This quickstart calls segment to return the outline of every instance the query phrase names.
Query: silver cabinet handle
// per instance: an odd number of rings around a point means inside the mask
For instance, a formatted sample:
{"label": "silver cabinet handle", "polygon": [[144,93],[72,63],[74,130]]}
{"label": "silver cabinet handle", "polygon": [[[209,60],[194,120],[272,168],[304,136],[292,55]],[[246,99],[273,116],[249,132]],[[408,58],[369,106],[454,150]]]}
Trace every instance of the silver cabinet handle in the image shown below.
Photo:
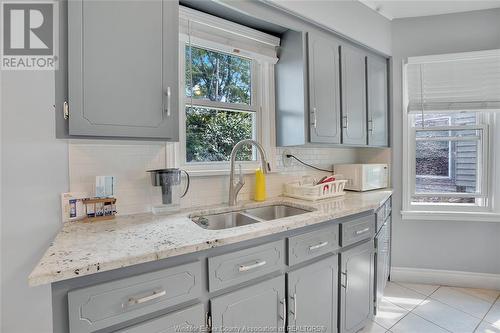
{"label": "silver cabinet handle", "polygon": [[154,291],[151,295],[139,298],[133,297],[129,298],[128,303],[128,305],[132,305],[141,304],[146,302],[151,301],[166,295],[166,290],[162,290],[158,291]]}
{"label": "silver cabinet handle", "polygon": [[297,297],[296,293],[290,298],[292,298],[294,302],[294,305],[292,313],[294,315],[294,319],[296,322],[297,318]]}
{"label": "silver cabinet handle", "polygon": [[345,115],[343,117],[343,123],[344,121],[343,128],[347,129],[348,127],[348,117],[349,116]]}
{"label": "silver cabinet handle", "polygon": [[63,106],[63,117],[66,121],[67,120],[69,119],[69,105],[67,101],[64,101]]}
{"label": "silver cabinet handle", "polygon": [[253,264],[247,265],[240,265],[239,267],[239,271],[242,272],[248,271],[266,265],[266,261],[262,260],[264,261],[257,261]]}
{"label": "silver cabinet handle", "polygon": [[287,307],[286,304],[286,298],[284,298],[279,302],[282,304],[283,308],[283,315],[281,316],[280,317],[283,322],[283,332],[285,332],[286,326]]}
{"label": "silver cabinet handle", "polygon": [[[348,285],[346,284],[348,283],[347,280],[347,272],[341,272],[341,287],[347,290]],[[342,277],[344,277],[345,282],[343,285],[342,282]]]}
{"label": "silver cabinet handle", "polygon": [[309,246],[309,249],[310,251],[318,249],[323,247],[327,245],[328,245],[328,241],[325,241],[316,245]]}
{"label": "silver cabinet handle", "polygon": [[373,124],[373,120],[371,119],[369,119],[368,122],[368,130],[369,132],[373,132],[374,128]]}
{"label": "silver cabinet handle", "polygon": [[172,87],[168,86],[166,91],[167,101],[167,109],[166,107],[167,116],[170,117],[171,113],[171,88]]}
{"label": "silver cabinet handle", "polygon": [[370,229],[368,226],[367,228],[360,230],[359,230],[355,232],[357,234],[355,235],[360,235],[365,233],[369,231]]}
{"label": "silver cabinet handle", "polygon": [[316,107],[313,107],[313,122],[312,124],[315,130],[317,127],[317,122]]}

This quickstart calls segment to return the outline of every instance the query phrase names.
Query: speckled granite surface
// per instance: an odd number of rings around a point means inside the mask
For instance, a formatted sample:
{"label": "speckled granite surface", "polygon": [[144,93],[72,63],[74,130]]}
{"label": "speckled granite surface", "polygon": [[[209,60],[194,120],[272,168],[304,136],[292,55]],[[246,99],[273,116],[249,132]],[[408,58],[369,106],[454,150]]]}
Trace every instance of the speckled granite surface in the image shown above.
{"label": "speckled granite surface", "polygon": [[158,216],[147,214],[120,216],[113,220],[93,223],[74,222],[65,224],[29,277],[29,285],[35,286],[133,265],[157,260],[269,235],[334,219],[377,208],[393,193],[389,189],[361,193],[349,192],[342,197],[311,202],[282,197],[269,199],[264,203],[247,202],[240,205],[238,209],[282,203],[315,211],[305,214],[223,230],[207,230],[198,226],[190,220],[189,216],[219,213],[236,209],[223,205],[199,209],[194,208],[174,215]]}

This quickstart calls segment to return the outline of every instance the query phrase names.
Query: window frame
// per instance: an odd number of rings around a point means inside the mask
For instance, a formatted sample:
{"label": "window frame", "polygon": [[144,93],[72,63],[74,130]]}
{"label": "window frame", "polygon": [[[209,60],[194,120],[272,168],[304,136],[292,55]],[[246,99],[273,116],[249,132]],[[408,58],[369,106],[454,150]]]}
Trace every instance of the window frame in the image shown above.
{"label": "window frame", "polygon": [[[416,175],[415,173],[415,178],[435,179],[450,179],[452,175],[451,174],[451,162],[452,158],[451,153],[451,143],[450,141],[449,147],[448,162],[449,160],[448,174],[447,176],[443,176],[425,175]],[[447,126],[452,126],[450,125],[451,121],[451,116],[447,116]],[[416,166],[414,165],[411,167],[413,168]],[[416,125],[414,129],[417,129]],[[414,136],[416,137],[416,132]],[[415,152],[416,154],[416,150],[415,148]],[[416,160],[415,163],[416,165]]]}
{"label": "window frame", "polygon": [[[419,203],[411,201],[415,193],[416,173],[415,165],[416,145],[416,131],[412,123],[412,118],[408,112],[408,99],[407,70],[408,60],[402,60],[402,106],[403,116],[402,177],[402,220],[448,220],[455,221],[460,220],[489,221],[500,222],[500,208],[496,201],[499,193],[495,193],[494,183],[498,173],[496,169],[500,166],[495,162],[498,158],[491,143],[495,141],[495,129],[498,124],[498,116],[491,112],[480,110],[470,110],[470,112],[479,112],[478,124],[473,126],[483,131],[482,149],[481,182],[482,196],[476,196],[476,204]],[[441,130],[456,129],[463,126],[440,126]],[[464,197],[464,195],[457,194],[456,197]],[[464,126],[470,130],[472,126]],[[447,193],[447,197],[454,196]],[[437,113],[445,113],[438,110]],[[440,127],[434,127],[433,130]]]}
{"label": "window frame", "polygon": [[[276,164],[273,157],[275,149],[274,108],[274,66],[276,61],[268,56],[259,54],[254,52],[209,40],[203,39],[180,32],[179,39],[179,143],[167,144],[166,151],[167,156],[172,156],[169,160],[169,166],[182,168],[188,171],[193,176],[229,175],[230,161],[192,162],[186,162],[186,106],[191,104],[191,97],[185,96],[186,79],[185,74],[186,63],[185,54],[185,47],[189,42],[193,46],[204,48],[217,52],[221,52],[249,59],[252,61],[251,74],[251,104],[217,102],[192,98],[193,106],[224,109],[254,113],[255,123],[253,138],[263,146],[270,158],[271,169],[275,168]],[[252,173],[261,165],[257,159],[253,161],[238,161],[242,166],[243,173]],[[261,34],[260,38],[266,34],[253,31],[249,28],[242,26],[237,34],[244,35],[246,31],[252,39],[256,36],[249,33]],[[221,27],[228,23],[224,19],[211,18],[210,24],[214,26],[220,23]],[[191,10],[187,10],[185,15],[195,15],[199,20],[207,16],[201,13],[199,17]],[[233,52],[238,49],[238,53]]]}
{"label": "window frame", "polygon": [[[445,126],[418,128],[411,126],[411,119],[410,122],[410,133],[411,139],[409,149],[409,174],[411,185],[410,189],[411,193],[411,197],[432,197],[441,196],[445,197],[482,198],[487,198],[488,194],[488,172],[487,161],[489,161],[488,154],[488,125],[484,123],[480,120],[480,124],[465,126]],[[449,176],[420,176],[416,175],[416,145],[417,141],[427,141],[423,138],[417,138],[415,134],[419,131],[452,131],[455,130],[480,130],[482,134],[482,138],[476,140],[481,142],[481,148],[478,152],[478,160],[483,161],[478,169],[478,180],[480,192],[476,194],[471,193],[445,192],[433,192],[417,193],[416,188],[416,181],[417,177],[436,179],[448,179],[452,176],[449,170]],[[437,138],[433,139],[429,138],[428,141],[457,141],[476,141],[469,138],[446,137],[449,140],[440,140]],[[448,159],[451,161],[451,150],[450,148]],[[426,205],[436,205],[432,203],[426,203]],[[484,118],[479,115],[479,119]],[[451,164],[448,169],[451,170]],[[420,202],[418,205],[422,205]]]}
{"label": "window frame", "polygon": [[[229,110],[237,112],[251,112],[254,116],[254,126],[252,138],[257,141],[261,142],[261,131],[262,117],[260,101],[258,90],[260,83],[260,67],[256,59],[241,56],[251,61],[251,93],[250,104],[221,102],[202,99],[196,99],[185,95],[185,88],[187,84],[185,77],[186,66],[185,49],[191,43],[192,46],[222,53],[231,54],[228,47],[222,50],[216,49],[218,45],[210,41],[195,39],[191,36],[191,40],[181,40],[179,49],[181,50],[182,58],[180,56],[180,74],[183,78],[181,84],[182,92],[180,98],[179,108],[180,136],[180,154],[182,167],[193,171],[210,169],[217,170],[222,170],[229,167],[229,161],[187,162],[186,135],[186,107],[188,106],[212,108]],[[257,160],[251,161],[237,161],[245,168],[255,168],[259,165]],[[255,160],[256,155],[254,150],[253,156]]]}

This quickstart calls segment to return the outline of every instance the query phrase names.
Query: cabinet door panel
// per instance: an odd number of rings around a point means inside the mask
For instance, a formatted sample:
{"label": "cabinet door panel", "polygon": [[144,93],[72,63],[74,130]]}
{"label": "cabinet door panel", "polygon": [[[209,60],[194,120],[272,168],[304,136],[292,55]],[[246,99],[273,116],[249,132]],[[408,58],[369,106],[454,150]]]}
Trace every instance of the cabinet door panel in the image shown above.
{"label": "cabinet door panel", "polygon": [[197,305],[171,313],[162,316],[134,326],[121,330],[117,331],[117,333],[164,333],[187,332],[197,332],[203,327],[205,315],[204,307],[201,303]]}
{"label": "cabinet door panel", "polygon": [[69,94],[70,115],[69,126],[70,135],[134,137],[177,139],[178,67],[178,5],[176,1],[157,0],[145,1],[111,1],[75,0],[68,3]]}
{"label": "cabinet door panel", "polygon": [[253,329],[257,331],[264,328],[269,330],[265,332],[280,332],[284,325],[285,312],[285,285],[284,276],[280,276],[273,279],[220,296],[211,300],[212,324],[215,330],[240,328]]}
{"label": "cabinet door panel", "polygon": [[333,38],[325,38],[317,34],[309,34],[309,83],[311,132],[310,141],[314,143],[340,143],[340,110],[339,67],[339,45]]}
{"label": "cabinet door panel", "polygon": [[385,273],[386,274],[384,278],[385,283],[386,285],[389,280],[391,272],[391,261],[392,241],[392,213],[387,219],[386,226],[387,224],[386,236],[387,260],[385,264],[386,264]]}
{"label": "cabinet door panel", "polygon": [[344,144],[363,145],[367,145],[367,126],[366,103],[366,67],[365,60],[366,56],[364,52],[355,48],[348,46],[342,46],[341,52],[342,103],[342,136]]}
{"label": "cabinet door panel", "polygon": [[367,76],[368,98],[368,143],[372,146],[388,146],[388,91],[387,68],[386,60],[383,58],[367,57]]}
{"label": "cabinet door panel", "polygon": [[292,272],[288,273],[288,325],[298,329],[302,327],[318,327],[324,332],[335,332],[337,329],[337,311],[338,269],[338,259],[336,255],[330,257]]}
{"label": "cabinet door panel", "polygon": [[379,303],[383,295],[383,292],[387,283],[388,275],[389,249],[389,227],[386,222],[381,228],[376,238],[376,262],[375,295],[376,299],[375,306],[376,311],[379,307]]}
{"label": "cabinet door panel", "polygon": [[341,302],[340,333],[354,333],[364,327],[371,318],[373,313],[373,281],[374,259],[374,246],[373,241],[369,241],[342,253],[341,254],[341,286],[340,290],[341,296]]}

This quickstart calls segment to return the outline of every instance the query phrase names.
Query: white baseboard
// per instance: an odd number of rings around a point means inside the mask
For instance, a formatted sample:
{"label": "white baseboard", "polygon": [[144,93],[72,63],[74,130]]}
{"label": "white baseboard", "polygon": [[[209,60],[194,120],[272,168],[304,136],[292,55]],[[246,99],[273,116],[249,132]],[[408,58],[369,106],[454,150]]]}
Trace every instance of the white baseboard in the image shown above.
{"label": "white baseboard", "polygon": [[391,267],[391,281],[398,282],[418,283],[463,287],[477,288],[494,289],[500,290],[500,274],[481,273],[460,271],[438,270],[401,267]]}

